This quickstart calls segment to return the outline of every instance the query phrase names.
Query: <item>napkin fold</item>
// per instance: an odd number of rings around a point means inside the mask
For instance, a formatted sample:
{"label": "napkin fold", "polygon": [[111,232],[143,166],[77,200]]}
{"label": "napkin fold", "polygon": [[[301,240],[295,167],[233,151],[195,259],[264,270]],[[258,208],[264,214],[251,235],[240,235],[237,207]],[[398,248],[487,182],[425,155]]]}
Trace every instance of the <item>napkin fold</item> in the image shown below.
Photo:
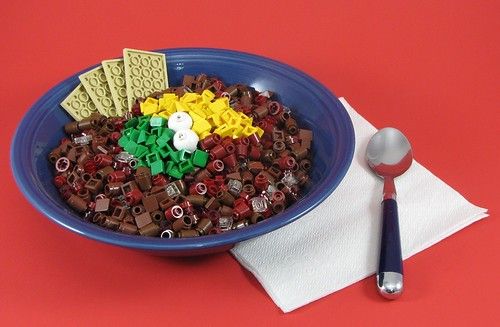
{"label": "napkin fold", "polygon": [[[274,301],[284,312],[288,312],[350,285],[375,273],[377,268],[381,226],[381,200],[383,184],[370,170],[365,162],[364,155],[367,143],[377,129],[356,112],[344,98],[339,98],[353,121],[356,143],[353,161],[344,179],[335,191],[315,209],[296,221],[271,233],[237,244],[231,251],[235,258],[254,275]],[[475,206],[420,164],[414,161],[408,172],[396,179],[402,250],[405,259],[427,248],[472,223],[487,216],[487,209]]]}

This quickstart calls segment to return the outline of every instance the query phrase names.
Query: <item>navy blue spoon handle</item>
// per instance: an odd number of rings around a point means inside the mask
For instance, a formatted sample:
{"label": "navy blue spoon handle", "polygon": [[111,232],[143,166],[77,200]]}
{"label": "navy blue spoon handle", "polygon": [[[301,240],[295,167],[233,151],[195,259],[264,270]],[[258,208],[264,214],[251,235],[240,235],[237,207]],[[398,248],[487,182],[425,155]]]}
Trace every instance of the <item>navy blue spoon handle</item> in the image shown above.
{"label": "navy blue spoon handle", "polygon": [[377,284],[380,294],[386,298],[390,299],[394,299],[400,296],[403,290],[403,270],[401,246],[399,227],[397,203],[395,199],[386,199],[382,201],[383,221],[379,263],[377,274]]}

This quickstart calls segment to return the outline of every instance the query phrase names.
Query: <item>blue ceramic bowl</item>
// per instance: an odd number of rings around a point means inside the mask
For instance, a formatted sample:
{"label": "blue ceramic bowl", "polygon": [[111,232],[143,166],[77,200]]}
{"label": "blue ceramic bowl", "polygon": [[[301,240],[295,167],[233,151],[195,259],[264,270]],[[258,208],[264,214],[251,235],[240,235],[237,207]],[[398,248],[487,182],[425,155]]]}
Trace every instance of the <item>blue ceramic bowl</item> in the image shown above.
{"label": "blue ceramic bowl", "polygon": [[173,256],[194,255],[224,251],[231,248],[234,244],[275,230],[299,218],[322,202],[337,186],[344,176],[352,160],[355,140],[352,123],[347,113],[337,98],[321,84],[309,76],[287,65],[259,56],[234,51],[198,48],[158,50],[167,54],[169,81],[172,86],[181,84],[183,75],[204,73],[221,77],[226,84],[243,83],[255,87],[258,91],[271,90],[276,92],[279,100],[292,109],[299,122],[299,126],[312,129],[314,133],[313,150],[312,187],[306,191],[306,196],[282,213],[260,223],[243,229],[222,234],[186,239],[167,239],[133,236],[117,233],[83,221],[62,201],[53,183],[52,169],[47,159],[47,155],[63,136],[63,125],[71,120],[59,104],[79,83],[78,77],[83,71],[72,76],[51,89],[31,107],[17,128],[11,147],[11,164],[17,184],[32,205],[51,220],[68,229],[91,239],[118,246],[156,254]]}

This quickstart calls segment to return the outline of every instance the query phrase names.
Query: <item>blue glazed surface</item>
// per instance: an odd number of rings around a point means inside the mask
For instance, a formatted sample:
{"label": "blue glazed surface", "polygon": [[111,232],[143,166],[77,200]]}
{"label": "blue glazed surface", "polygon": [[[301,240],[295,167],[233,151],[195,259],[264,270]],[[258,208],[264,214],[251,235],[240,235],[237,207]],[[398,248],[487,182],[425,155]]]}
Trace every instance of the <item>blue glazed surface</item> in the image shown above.
{"label": "blue glazed surface", "polygon": [[322,202],[338,185],[344,176],[352,160],[355,140],[352,123],[347,113],[337,98],[321,84],[309,76],[287,65],[259,56],[228,50],[197,48],[156,50],[167,54],[168,73],[170,85],[181,85],[183,75],[204,73],[219,76],[226,84],[243,83],[255,87],[258,91],[269,90],[278,93],[278,99],[291,109],[299,122],[299,126],[312,129],[314,134],[313,151],[312,185],[305,197],[284,212],[258,224],[236,231],[196,238],[182,239],[166,239],[132,236],[110,231],[83,221],[62,201],[52,181],[53,177],[47,158],[49,152],[64,135],[62,126],[71,119],[58,104],[77,86],[80,72],[70,77],[51,89],[31,107],[17,128],[11,147],[11,167],[19,188],[33,206],[54,222],[76,233],[101,242],[155,254],[172,256],[205,254],[227,250],[234,244],[275,230],[299,218]]}

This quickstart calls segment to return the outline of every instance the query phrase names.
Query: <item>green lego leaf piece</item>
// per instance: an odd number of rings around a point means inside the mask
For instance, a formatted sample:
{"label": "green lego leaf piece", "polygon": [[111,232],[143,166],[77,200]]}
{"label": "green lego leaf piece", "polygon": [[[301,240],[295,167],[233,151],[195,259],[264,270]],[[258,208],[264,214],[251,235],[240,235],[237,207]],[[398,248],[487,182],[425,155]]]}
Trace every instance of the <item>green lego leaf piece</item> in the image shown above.
{"label": "green lego leaf piece", "polygon": [[178,168],[174,166],[173,168],[167,171],[167,174],[172,177],[177,179],[181,179],[183,177],[183,173],[180,172]]}
{"label": "green lego leaf piece", "polygon": [[135,157],[138,158],[142,158],[149,154],[149,150],[146,146],[140,145],[138,145],[136,150],[134,154]]}
{"label": "green lego leaf piece", "polygon": [[126,136],[128,138],[134,129],[135,128],[130,127],[132,128],[126,128],[122,130],[122,136]]}
{"label": "green lego leaf piece", "polygon": [[139,116],[139,121],[137,127],[135,127],[139,130],[147,130],[149,127],[150,116],[141,116],[140,118]]}
{"label": "green lego leaf piece", "polygon": [[165,119],[161,117],[157,116],[156,117],[152,117],[149,122],[151,127],[161,127],[165,125]]}
{"label": "green lego leaf piece", "polygon": [[140,144],[141,143],[145,143],[148,137],[148,133],[144,130],[141,130],[139,133],[139,134],[138,138],[136,142]]}
{"label": "green lego leaf piece", "polygon": [[134,117],[130,119],[125,123],[125,128],[134,128],[136,127],[138,123],[138,118],[136,117]]}
{"label": "green lego leaf piece", "polygon": [[172,138],[174,136],[170,136],[170,134],[166,133],[162,133],[162,135],[161,136],[157,138],[156,142],[159,146],[163,146],[169,142]]}
{"label": "green lego leaf piece", "polygon": [[184,149],[177,151],[178,153],[178,158],[180,162],[187,160],[190,158],[190,154],[185,150]]}
{"label": "green lego leaf piece", "polygon": [[163,129],[164,128],[159,127],[155,127],[151,129],[150,132],[153,135],[157,135],[155,136],[159,137],[162,135]]}
{"label": "green lego leaf piece", "polygon": [[173,161],[169,161],[165,164],[164,173],[168,174],[168,171],[174,168],[175,164]]}
{"label": "green lego leaf piece", "polygon": [[149,135],[146,140],[145,144],[149,146],[155,144],[156,142],[157,136],[155,135]]}
{"label": "green lego leaf piece", "polygon": [[164,163],[162,160],[159,160],[152,162],[150,166],[151,172],[152,175],[156,175],[163,172],[164,170]]}
{"label": "green lego leaf piece", "polygon": [[130,140],[136,142],[136,144],[139,137],[140,132],[141,131],[133,129],[135,130],[132,130],[129,136],[129,138]]}
{"label": "green lego leaf piece", "polygon": [[131,154],[135,153],[136,150],[138,145],[137,143],[131,140],[126,144],[126,146],[124,148],[125,151]]}
{"label": "green lego leaf piece", "polygon": [[198,167],[204,168],[208,162],[209,154],[206,152],[198,149],[194,151],[191,158],[194,165]]}
{"label": "green lego leaf piece", "polygon": [[178,165],[179,169],[180,172],[184,174],[187,173],[194,171],[195,168],[191,160],[183,160],[185,161],[181,161]]}
{"label": "green lego leaf piece", "polygon": [[175,131],[171,129],[167,128],[163,128],[162,135],[165,135],[166,134],[169,138],[170,141],[173,137],[175,133]]}
{"label": "green lego leaf piece", "polygon": [[128,137],[127,137],[124,135],[123,135],[119,138],[118,143],[118,145],[122,147],[123,149],[126,146],[129,141]]}
{"label": "green lego leaf piece", "polygon": [[180,157],[180,151],[173,151],[170,153],[170,157],[175,163],[179,164],[178,163],[181,161],[179,155]]}
{"label": "green lego leaf piece", "polygon": [[162,159],[166,159],[170,154],[170,152],[168,148],[166,147],[160,147],[155,151],[157,151]]}
{"label": "green lego leaf piece", "polygon": [[147,163],[151,166],[154,162],[159,161],[161,161],[160,155],[156,152],[152,152],[152,153],[147,154],[145,158]]}

